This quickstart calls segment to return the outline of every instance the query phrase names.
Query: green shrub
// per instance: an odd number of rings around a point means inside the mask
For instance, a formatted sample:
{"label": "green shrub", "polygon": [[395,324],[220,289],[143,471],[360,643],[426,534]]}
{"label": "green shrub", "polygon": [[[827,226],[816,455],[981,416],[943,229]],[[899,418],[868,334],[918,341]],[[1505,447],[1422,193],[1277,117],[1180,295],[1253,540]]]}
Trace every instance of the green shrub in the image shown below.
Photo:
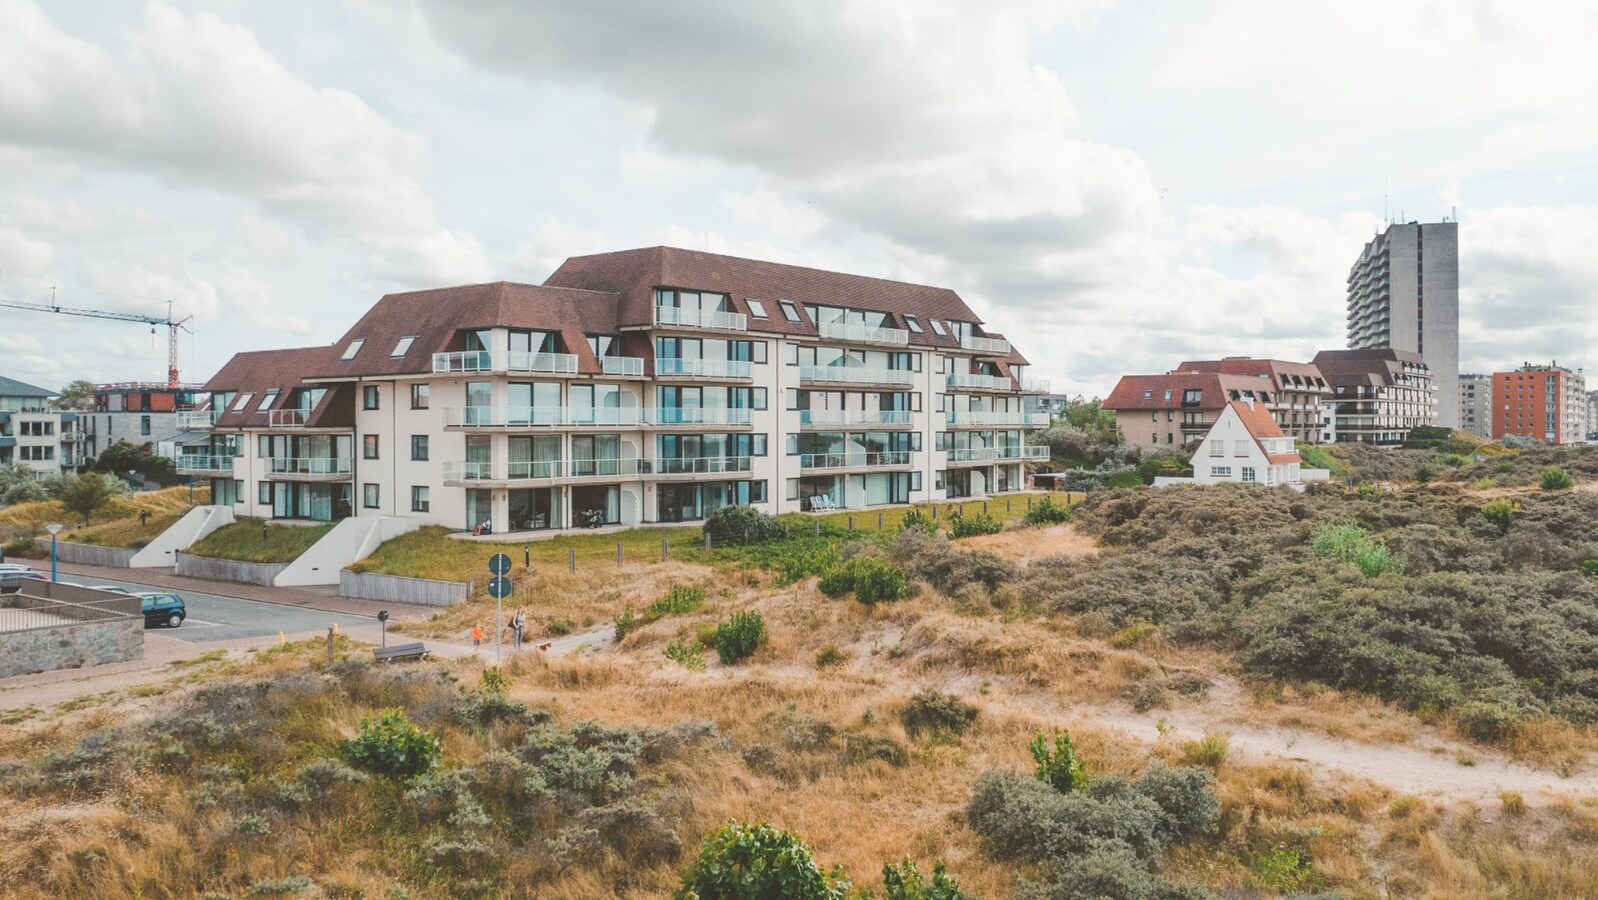
{"label": "green shrub", "polygon": [[1039,526],[1065,523],[1071,519],[1071,509],[1063,504],[1055,504],[1051,498],[1046,496],[1034,504],[1024,517],[1024,522],[1029,525]]}
{"label": "green shrub", "polygon": [[1186,766],[1200,766],[1213,770],[1218,770],[1228,756],[1229,748],[1227,736],[1223,734],[1207,734],[1201,740],[1184,742],[1181,747],[1181,761]]}
{"label": "green shrub", "polygon": [[1142,476],[1133,468],[1129,467],[1109,475],[1104,479],[1103,486],[1108,489],[1137,487],[1144,484]]}
{"label": "green shrub", "polygon": [[698,644],[680,639],[675,639],[666,645],[663,652],[666,657],[691,670],[702,671],[707,667],[702,650]]}
{"label": "green shrub", "polygon": [[4,544],[4,555],[7,559],[26,558],[48,558],[49,554],[48,549],[41,548],[33,538],[21,537]]}
{"label": "green shrub", "polygon": [[343,754],[353,764],[376,773],[402,779],[413,778],[431,770],[441,758],[441,741],[439,737],[415,724],[403,709],[391,708],[360,721],[358,737],[342,743]]}
{"label": "green shrub", "polygon": [[1506,498],[1499,498],[1486,503],[1477,515],[1498,530],[1501,535],[1507,535],[1511,528],[1514,516],[1519,512],[1519,505]]}
{"label": "green shrub", "polygon": [[1578,569],[1582,575],[1590,577],[1598,577],[1598,558],[1593,559],[1587,559],[1580,563]]}
{"label": "green shrub", "polygon": [[1519,710],[1504,704],[1487,700],[1474,700],[1464,704],[1454,711],[1454,716],[1462,728],[1475,740],[1485,742],[1495,742],[1512,736],[1518,729],[1524,717]]}
{"label": "green shrub", "polygon": [[753,825],[733,823],[713,833],[704,840],[698,856],[685,875],[676,900],[844,900],[850,885],[839,872],[826,872],[814,859],[808,847],[795,835],[775,829],[768,824]]}
{"label": "green shrub", "polygon": [[1415,474],[1416,481],[1423,483],[1429,482],[1437,475],[1437,469],[1435,465],[1428,463],[1424,463],[1417,467]]}
{"label": "green shrub", "polygon": [[1544,468],[1539,477],[1539,484],[1542,490],[1548,491],[1569,489],[1574,487],[1575,483],[1574,478],[1564,469],[1557,467]]}
{"label": "green shrub", "polygon": [[912,508],[905,515],[901,523],[901,531],[908,530],[918,530],[928,532],[934,532],[938,530],[934,521],[919,508]]}
{"label": "green shrub", "polygon": [[948,874],[942,860],[935,862],[930,884],[924,880],[914,861],[907,858],[902,863],[885,865],[883,871],[885,891],[885,900],[972,900]]}
{"label": "green shrub", "polygon": [[978,718],[978,709],[954,696],[928,689],[913,696],[899,714],[907,733],[916,738],[926,735],[936,739],[958,736],[971,727]]}
{"label": "green shrub", "polygon": [[1439,462],[1444,465],[1454,468],[1459,468],[1468,464],[1471,460],[1466,456],[1455,453],[1449,453],[1439,458]]}
{"label": "green shrub", "polygon": [[1053,733],[1053,744],[1051,748],[1048,737],[1041,733],[1035,736],[1029,747],[1036,764],[1035,776],[1061,793],[1067,793],[1087,787],[1088,779],[1085,769],[1078,757],[1073,743],[1067,730],[1056,728]]}
{"label": "green shrub", "polygon": [[999,533],[1003,528],[1002,523],[985,513],[979,514],[970,518],[965,517],[962,511],[957,510],[949,518],[949,536],[955,539]]}
{"label": "green shrub", "polygon": [[621,644],[627,636],[645,623],[636,615],[632,605],[628,604],[625,608],[623,613],[614,618],[614,636],[616,643]]}
{"label": "green shrub", "polygon": [[1308,854],[1300,848],[1278,845],[1261,853],[1256,859],[1254,867],[1262,885],[1272,890],[1283,891],[1293,890],[1303,885],[1311,875],[1312,861]]}
{"label": "green shrub", "polygon": [[1374,578],[1387,573],[1402,574],[1406,562],[1402,556],[1393,553],[1387,548],[1370,540],[1364,529],[1357,525],[1342,523],[1328,523],[1317,529],[1312,541],[1313,550],[1320,556],[1354,564],[1366,578]]}
{"label": "green shrub", "polygon": [[1156,625],[1144,620],[1139,620],[1130,623],[1109,637],[1108,642],[1113,647],[1120,649],[1126,649],[1134,646],[1144,638],[1157,630]]}
{"label": "green shrub", "polygon": [[674,583],[666,595],[653,602],[646,612],[646,617],[651,620],[661,618],[668,615],[683,615],[697,610],[706,600],[703,587],[690,587]]}
{"label": "green shrub", "polygon": [[1386,546],[1375,544],[1367,544],[1355,549],[1351,560],[1366,578],[1374,578],[1384,574],[1403,574],[1406,562],[1402,556],[1391,553]]}
{"label": "green shrub", "polygon": [[843,664],[847,659],[846,654],[835,645],[828,644],[819,649],[815,658],[815,664],[818,669],[829,668]]}
{"label": "green shrub", "polygon": [[714,645],[721,662],[726,665],[734,664],[754,653],[757,648],[768,640],[765,624],[759,610],[737,611],[726,621],[717,625],[714,637]]}
{"label": "green shrub", "polygon": [[827,596],[836,598],[852,591],[860,602],[870,605],[880,602],[890,602],[902,599],[908,595],[908,581],[900,569],[868,557],[857,556],[824,574],[818,582],[818,589]]}
{"label": "green shrub", "polygon": [[573,629],[572,623],[567,620],[553,620],[545,627],[549,634],[556,636],[564,636],[570,634]]}
{"label": "green shrub", "polygon": [[718,507],[705,521],[704,530],[711,538],[713,544],[750,544],[781,540],[788,536],[788,529],[777,517],[763,513],[750,506],[733,506]]}
{"label": "green shrub", "polygon": [[483,689],[491,694],[502,695],[511,683],[511,678],[504,670],[497,666],[490,666],[484,668],[481,674],[481,681]]}

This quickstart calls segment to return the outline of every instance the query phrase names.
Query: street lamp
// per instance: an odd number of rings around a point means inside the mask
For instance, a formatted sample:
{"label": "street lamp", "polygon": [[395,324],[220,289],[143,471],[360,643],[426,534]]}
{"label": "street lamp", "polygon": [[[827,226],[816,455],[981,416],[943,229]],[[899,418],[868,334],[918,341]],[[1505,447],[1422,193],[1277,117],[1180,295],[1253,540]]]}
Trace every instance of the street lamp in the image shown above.
{"label": "street lamp", "polygon": [[58,582],[57,553],[57,535],[63,529],[63,525],[56,523],[50,523],[45,526],[51,537],[51,582]]}

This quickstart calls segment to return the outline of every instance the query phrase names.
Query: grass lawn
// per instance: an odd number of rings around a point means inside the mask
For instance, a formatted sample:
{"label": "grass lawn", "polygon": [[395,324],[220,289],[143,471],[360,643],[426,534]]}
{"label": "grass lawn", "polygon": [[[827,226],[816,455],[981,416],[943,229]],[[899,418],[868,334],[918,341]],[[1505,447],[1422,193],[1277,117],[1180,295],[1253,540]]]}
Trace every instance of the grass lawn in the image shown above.
{"label": "grass lawn", "polygon": [[[88,527],[82,527],[78,516],[65,510],[58,501],[40,501],[17,504],[0,511],[0,537],[7,540],[26,537],[46,536],[44,526],[53,521],[70,526],[59,535],[61,540],[121,548],[140,547],[161,533],[191,508],[188,486],[177,486],[156,491],[141,492],[113,498],[92,516]],[[209,488],[196,488],[193,495],[195,505],[209,503]],[[139,521],[141,510],[150,514],[142,526]]]}
{"label": "grass lawn", "polygon": [[334,525],[302,526],[268,524],[264,539],[261,520],[245,518],[220,528],[184,552],[194,555],[253,562],[274,563],[292,562],[332,529]]}

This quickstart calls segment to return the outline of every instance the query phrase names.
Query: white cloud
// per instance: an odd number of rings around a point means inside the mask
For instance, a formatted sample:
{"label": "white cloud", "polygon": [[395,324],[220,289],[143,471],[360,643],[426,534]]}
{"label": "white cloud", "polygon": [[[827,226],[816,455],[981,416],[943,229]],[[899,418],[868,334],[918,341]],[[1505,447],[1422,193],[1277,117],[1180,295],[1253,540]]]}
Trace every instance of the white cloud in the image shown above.
{"label": "white cloud", "polygon": [[32,238],[15,227],[0,225],[0,278],[9,283],[14,283],[17,278],[30,278],[45,274],[52,265],[54,257],[51,245],[43,241]]}

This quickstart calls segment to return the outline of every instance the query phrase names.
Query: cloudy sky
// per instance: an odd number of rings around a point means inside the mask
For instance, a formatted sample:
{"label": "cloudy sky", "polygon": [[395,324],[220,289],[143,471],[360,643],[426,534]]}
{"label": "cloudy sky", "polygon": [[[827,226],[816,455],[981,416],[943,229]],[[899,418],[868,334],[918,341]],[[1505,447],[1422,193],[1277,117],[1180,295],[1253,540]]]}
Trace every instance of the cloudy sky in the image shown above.
{"label": "cloudy sky", "polygon": [[[1462,369],[1489,370],[1533,359],[1598,365],[1598,72],[1598,5],[1569,2],[1085,2],[918,0],[623,1],[306,0],[126,3],[0,0],[0,297],[77,306],[194,316],[179,360],[186,379],[204,380],[235,351],[331,342],[384,291],[500,279],[540,282],[565,256],[664,243],[952,287],[1022,348],[1057,389],[1102,395],[1124,371],[1166,371],[1183,358],[1248,353],[1302,358],[1341,343],[1346,270],[1389,212],[1393,218],[1461,220]],[[0,309],[0,373],[53,388],[79,376],[104,381],[162,378],[166,338],[139,327]]]}

